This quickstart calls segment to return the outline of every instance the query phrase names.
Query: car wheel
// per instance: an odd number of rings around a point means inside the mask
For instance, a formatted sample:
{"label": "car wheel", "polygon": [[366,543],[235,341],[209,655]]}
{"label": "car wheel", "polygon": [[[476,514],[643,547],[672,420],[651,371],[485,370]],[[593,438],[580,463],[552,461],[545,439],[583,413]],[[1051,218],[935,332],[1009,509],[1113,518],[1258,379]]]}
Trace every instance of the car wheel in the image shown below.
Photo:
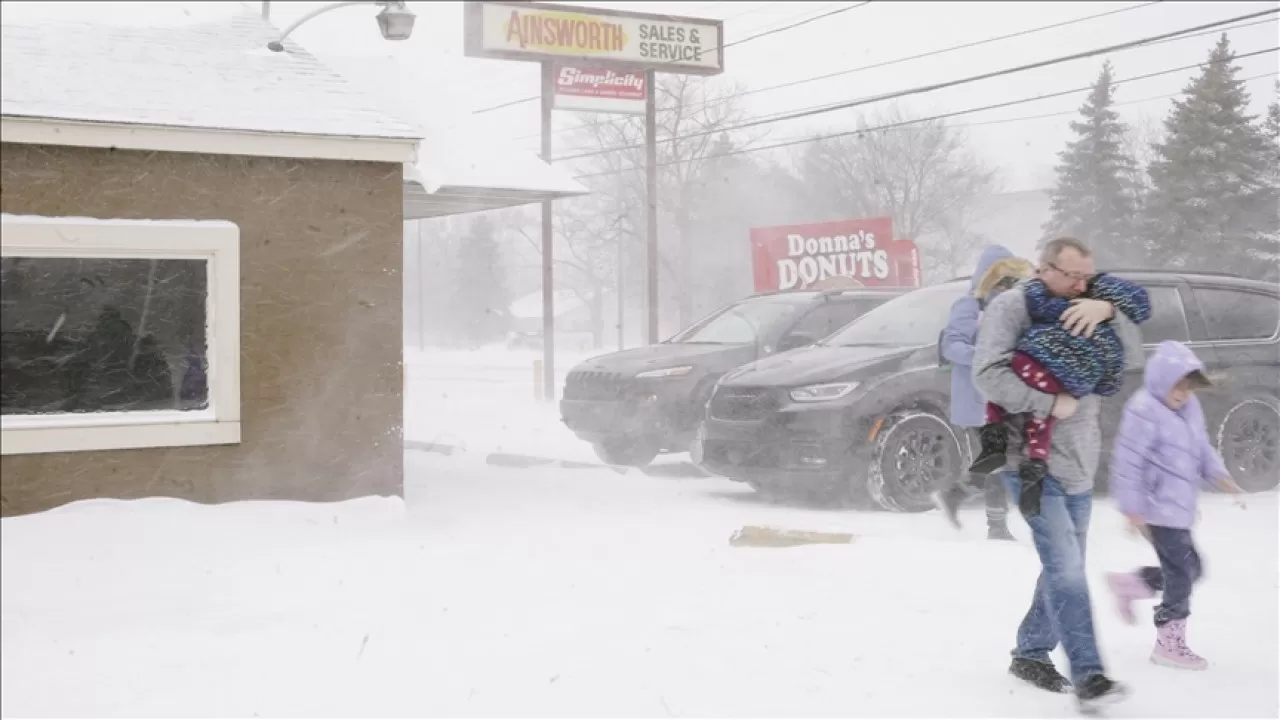
{"label": "car wheel", "polygon": [[1241,488],[1247,492],[1260,492],[1276,488],[1280,480],[1280,406],[1273,398],[1253,397],[1240,400],[1227,411],[1218,428],[1216,440],[1217,448],[1228,470]]}
{"label": "car wheel", "polygon": [[606,464],[616,466],[643,468],[651,464],[661,450],[657,443],[646,438],[625,438],[621,437],[608,439],[593,445],[595,452],[600,460]]}
{"label": "car wheel", "polygon": [[945,482],[961,473],[964,457],[959,439],[948,422],[937,415],[923,411],[912,411],[891,417],[877,437],[868,473],[867,490],[872,499],[884,509],[895,512],[923,512],[934,508],[933,493]]}

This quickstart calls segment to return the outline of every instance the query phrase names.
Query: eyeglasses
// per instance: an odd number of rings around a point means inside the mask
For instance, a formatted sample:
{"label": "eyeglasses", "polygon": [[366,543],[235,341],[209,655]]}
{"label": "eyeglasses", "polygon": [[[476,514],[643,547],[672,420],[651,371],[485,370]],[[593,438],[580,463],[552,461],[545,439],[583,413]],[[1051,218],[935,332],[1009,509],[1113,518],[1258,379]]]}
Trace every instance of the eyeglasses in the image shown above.
{"label": "eyeglasses", "polygon": [[1050,268],[1063,275],[1073,282],[1077,282],[1082,281],[1087,282],[1091,281],[1096,277],[1097,273],[1090,273],[1068,272],[1062,269],[1052,262],[1044,263]]}

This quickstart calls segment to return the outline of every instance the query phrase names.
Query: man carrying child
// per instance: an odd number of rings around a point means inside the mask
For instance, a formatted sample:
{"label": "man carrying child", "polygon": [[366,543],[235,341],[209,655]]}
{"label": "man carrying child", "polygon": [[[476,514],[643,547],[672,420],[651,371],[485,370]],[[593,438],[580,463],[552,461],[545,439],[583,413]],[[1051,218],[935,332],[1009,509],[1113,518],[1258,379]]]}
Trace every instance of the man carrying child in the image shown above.
{"label": "man carrying child", "polygon": [[[1059,693],[1073,690],[1083,707],[1124,697],[1124,688],[1106,676],[1097,645],[1084,560],[1092,503],[1093,480],[1099,464],[1101,437],[1099,422],[1100,399],[1095,393],[1076,398],[1068,392],[1051,393],[1022,377],[1013,367],[1021,338],[1034,326],[1027,295],[1028,284],[1039,281],[1048,296],[1069,301],[1058,322],[1073,336],[1092,337],[1101,324],[1109,323],[1120,341],[1126,366],[1140,366],[1144,353],[1136,324],[1111,302],[1087,296],[1096,279],[1093,256],[1087,245],[1073,238],[1059,238],[1048,243],[1041,255],[1036,280],[1025,281],[994,298],[982,316],[973,363],[974,382],[988,401],[1001,407],[1012,430],[1008,437],[1004,483],[1024,512],[1042,567],[1029,609],[1019,626],[1010,673],[1038,687]],[[1044,421],[1055,418],[1045,466],[1048,473],[1026,489],[1040,497],[1022,499],[1023,483],[1017,471],[1030,457],[1024,437],[1027,419]],[[1070,681],[1056,670],[1049,655],[1061,642],[1070,663]]]}

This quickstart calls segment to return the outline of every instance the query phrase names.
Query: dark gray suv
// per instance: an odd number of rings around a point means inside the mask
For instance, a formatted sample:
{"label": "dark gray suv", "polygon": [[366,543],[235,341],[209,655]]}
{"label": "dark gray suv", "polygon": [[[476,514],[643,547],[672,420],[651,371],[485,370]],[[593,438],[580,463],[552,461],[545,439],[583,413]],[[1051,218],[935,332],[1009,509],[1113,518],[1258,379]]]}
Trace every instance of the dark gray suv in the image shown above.
{"label": "dark gray suv", "polygon": [[[932,507],[930,495],[942,480],[969,466],[973,452],[962,433],[948,423],[950,368],[939,363],[937,341],[953,302],[970,289],[967,278],[917,290],[882,305],[816,345],[763,359],[722,377],[708,405],[701,465],[711,472],[748,483],[761,490],[830,498],[854,496],[894,511],[923,511]],[[1140,283],[1150,291],[1154,316],[1142,326],[1146,347],[1171,339],[1187,343],[1224,382],[1201,395],[1210,434],[1240,486],[1254,492],[1275,488],[1280,477],[1280,286],[1226,275],[1119,270],[1116,274]],[[1103,439],[1114,437],[1126,398],[1142,384],[1141,372],[1130,372],[1122,392],[1105,400],[1101,417]],[[1105,442],[1098,480],[1104,486],[1109,443]]]}
{"label": "dark gray suv", "polygon": [[863,314],[908,291],[904,289],[859,289],[855,290],[795,291],[758,294],[722,307],[665,342],[598,356],[579,364],[568,373],[560,405],[563,422],[579,438],[593,445],[598,456],[607,464],[645,467],[661,452],[681,452],[702,447],[695,441],[713,386],[727,372],[752,361],[812,343],[853,322]]}

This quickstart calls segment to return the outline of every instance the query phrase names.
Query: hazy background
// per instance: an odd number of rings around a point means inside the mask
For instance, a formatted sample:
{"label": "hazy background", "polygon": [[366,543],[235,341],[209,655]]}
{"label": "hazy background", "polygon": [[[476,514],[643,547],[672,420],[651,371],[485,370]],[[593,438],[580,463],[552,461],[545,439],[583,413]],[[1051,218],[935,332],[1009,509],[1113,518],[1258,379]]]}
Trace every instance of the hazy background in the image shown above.
{"label": "hazy background", "polygon": [[[600,2],[568,4],[724,19],[726,50],[724,75],[682,85],[692,105],[726,99],[704,125],[712,130],[759,118],[1048,59],[1277,7],[1276,2],[937,2],[883,1],[742,43],[747,38],[852,4],[814,2]],[[1105,58],[1119,80],[1203,62],[1219,37],[1218,31],[924,94],[711,137],[732,151],[748,151],[699,168],[697,183],[680,176],[681,167],[664,169],[661,211],[663,335],[705,312],[752,290],[746,231],[752,225],[809,222],[859,215],[829,197],[836,175],[798,172],[811,145],[753,151],[754,147],[856,128],[859,121],[896,117],[919,118],[1092,85]],[[379,37],[371,7],[346,7],[315,18],[293,34],[294,40],[377,98],[387,111],[444,133],[451,127],[538,151],[538,102],[524,101],[538,94],[537,64],[463,57],[462,2],[410,2],[419,19],[411,39],[393,44]],[[540,322],[536,205],[522,210],[406,223],[405,274],[406,345],[474,345],[503,332],[532,331]],[[958,153],[986,178],[955,227],[895,228],[924,247],[926,282],[965,273],[979,244],[998,241],[1025,255],[1033,252],[1047,218],[1057,155],[1073,136],[1069,128],[1087,91],[946,119]],[[628,344],[642,341],[643,228],[638,208],[612,201],[637,172],[591,179],[594,198],[557,205],[557,290],[568,345],[614,346],[620,318]],[[5,19],[86,17],[128,24],[184,23],[261,10],[261,2],[46,3],[4,2]],[[1143,163],[1174,98],[1199,71],[1190,69],[1117,85],[1116,109],[1130,128],[1134,152]],[[636,120],[556,112],[555,157],[617,144]],[[779,85],[1123,8],[1133,9],[1051,30],[773,90]],[[1241,55],[1278,44],[1276,17],[1271,16],[1228,29],[1233,50]],[[1252,112],[1261,116],[1276,98],[1275,75],[1248,80]],[[325,3],[310,2],[270,2],[270,20],[281,28]],[[578,176],[642,157],[632,151],[561,164]],[[1272,74],[1280,68],[1276,52],[1237,61],[1243,78]],[[458,317],[470,328],[494,320],[495,327],[472,338],[457,332]],[[619,315],[617,267],[624,268]],[[697,202],[681,204],[676,198],[692,193]]]}

